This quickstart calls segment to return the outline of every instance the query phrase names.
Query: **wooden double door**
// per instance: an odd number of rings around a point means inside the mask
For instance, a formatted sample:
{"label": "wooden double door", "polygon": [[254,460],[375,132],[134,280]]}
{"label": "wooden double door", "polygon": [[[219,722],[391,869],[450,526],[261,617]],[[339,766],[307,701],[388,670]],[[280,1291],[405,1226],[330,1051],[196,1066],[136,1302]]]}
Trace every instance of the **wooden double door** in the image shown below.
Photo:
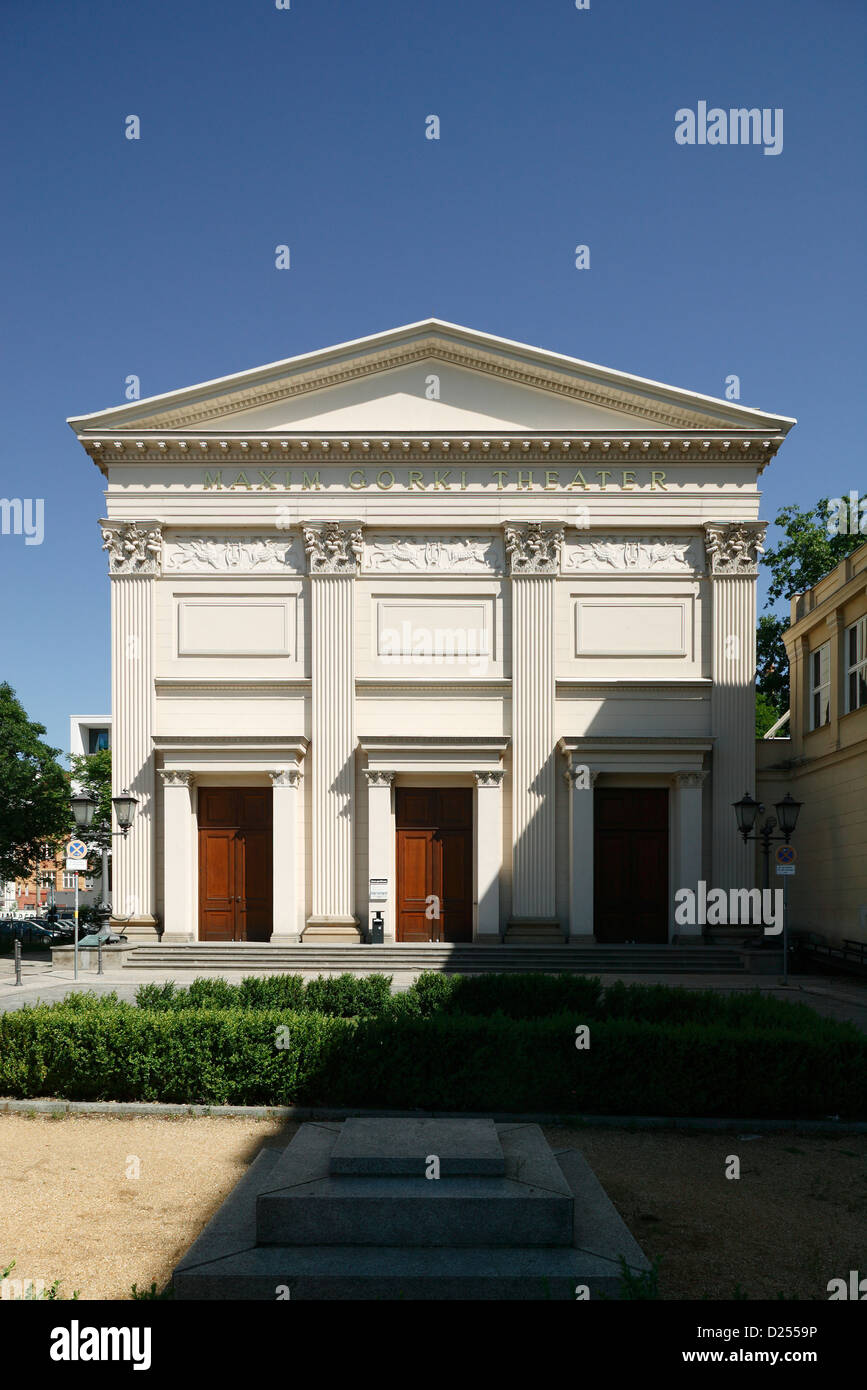
{"label": "wooden double door", "polygon": [[473,796],[471,788],[400,788],[396,788],[397,940],[408,942],[446,941],[451,942],[471,941],[473,932]]}
{"label": "wooden double door", "polygon": [[596,788],[594,795],[594,935],[598,942],[666,943],[668,939],[668,882],[669,874],[668,791],[663,788]]}
{"label": "wooden double door", "polygon": [[200,787],[198,793],[199,887],[199,939],[209,941],[266,941],[271,937],[273,916],[272,883],[272,792],[270,788]]}

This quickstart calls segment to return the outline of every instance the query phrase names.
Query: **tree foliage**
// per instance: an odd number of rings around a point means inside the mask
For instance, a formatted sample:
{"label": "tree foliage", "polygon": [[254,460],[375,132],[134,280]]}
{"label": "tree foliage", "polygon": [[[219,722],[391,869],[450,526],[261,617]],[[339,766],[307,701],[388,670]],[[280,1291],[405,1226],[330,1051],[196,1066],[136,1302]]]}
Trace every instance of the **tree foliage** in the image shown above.
{"label": "tree foliage", "polygon": [[0,682],[0,878],[28,878],[44,854],[46,846],[51,855],[72,827],[68,775],[58,762],[59,752],[44,742],[45,727],[30,720],[10,685]]}
{"label": "tree foliage", "polygon": [[81,790],[90,794],[97,802],[92,822],[84,837],[89,843],[104,847],[111,847],[112,819],[111,786],[111,749],[102,749],[92,754],[72,755],[71,760],[73,781]]}
{"label": "tree foliage", "polygon": [[857,528],[832,534],[829,523],[832,512],[827,498],[822,498],[813,509],[804,510],[795,504],[779,509],[775,524],[784,532],[784,539],[775,547],[766,549],[762,562],[771,572],[767,608],[781,599],[788,601],[794,594],[803,592],[814,585],[843,559],[866,540]]}

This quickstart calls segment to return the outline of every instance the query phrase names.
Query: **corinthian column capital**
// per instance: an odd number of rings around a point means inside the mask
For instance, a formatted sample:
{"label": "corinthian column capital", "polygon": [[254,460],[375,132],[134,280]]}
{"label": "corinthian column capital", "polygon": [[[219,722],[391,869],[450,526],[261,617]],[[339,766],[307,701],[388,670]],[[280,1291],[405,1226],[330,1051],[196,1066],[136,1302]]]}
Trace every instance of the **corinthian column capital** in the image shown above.
{"label": "corinthian column capital", "polygon": [[764,522],[739,522],[735,523],[705,523],[705,545],[709,575],[713,578],[742,577],[756,577],[758,573],[758,553],[764,553],[762,544],[767,528]]}
{"label": "corinthian column capital", "polygon": [[303,529],[305,550],[308,557],[309,572],[312,576],[323,575],[356,575],[362,551],[362,527],[354,522],[342,523],[333,520],[320,523],[305,523]]}
{"label": "corinthian column capital", "polygon": [[539,521],[517,524],[507,524],[504,529],[506,550],[509,562],[510,573],[514,577],[544,575],[558,575],[560,566],[560,555],[564,537],[563,527],[546,527]]}
{"label": "corinthian column capital", "polygon": [[111,576],[148,575],[158,575],[161,566],[162,536],[160,523],[152,520],[126,521],[102,520],[100,524],[104,549],[109,553],[109,572]]}

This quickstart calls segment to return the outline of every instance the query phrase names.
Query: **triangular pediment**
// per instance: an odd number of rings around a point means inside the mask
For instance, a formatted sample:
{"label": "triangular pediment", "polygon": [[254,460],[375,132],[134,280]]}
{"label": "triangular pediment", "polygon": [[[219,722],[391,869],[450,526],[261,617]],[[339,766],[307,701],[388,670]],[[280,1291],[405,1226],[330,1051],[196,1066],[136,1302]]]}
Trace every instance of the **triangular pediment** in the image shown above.
{"label": "triangular pediment", "polygon": [[762,428],[785,432],[792,421],[435,320],[428,321],[359,340],[70,421],[76,431],[220,433],[261,435],[299,433],[432,433],[617,431]]}

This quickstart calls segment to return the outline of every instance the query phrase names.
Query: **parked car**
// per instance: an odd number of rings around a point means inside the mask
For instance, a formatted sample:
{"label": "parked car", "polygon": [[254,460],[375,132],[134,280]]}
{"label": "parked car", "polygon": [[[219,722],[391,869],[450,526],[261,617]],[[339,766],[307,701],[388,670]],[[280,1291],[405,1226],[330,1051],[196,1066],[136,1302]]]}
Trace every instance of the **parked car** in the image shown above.
{"label": "parked car", "polygon": [[66,937],[55,928],[47,924],[39,922],[23,924],[18,935],[23,947],[49,950],[53,944],[62,944]]}
{"label": "parked car", "polygon": [[0,920],[0,953],[11,952],[14,948],[14,942],[17,938],[20,924],[10,919]]}

